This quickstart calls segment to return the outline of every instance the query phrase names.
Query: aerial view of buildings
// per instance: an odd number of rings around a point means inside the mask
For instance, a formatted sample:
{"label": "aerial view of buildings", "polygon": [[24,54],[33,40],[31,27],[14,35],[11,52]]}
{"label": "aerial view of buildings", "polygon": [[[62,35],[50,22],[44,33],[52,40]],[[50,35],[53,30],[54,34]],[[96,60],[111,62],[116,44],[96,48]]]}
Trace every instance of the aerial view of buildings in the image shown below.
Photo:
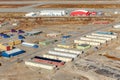
{"label": "aerial view of buildings", "polygon": [[120,80],[120,0],[0,0],[0,80]]}

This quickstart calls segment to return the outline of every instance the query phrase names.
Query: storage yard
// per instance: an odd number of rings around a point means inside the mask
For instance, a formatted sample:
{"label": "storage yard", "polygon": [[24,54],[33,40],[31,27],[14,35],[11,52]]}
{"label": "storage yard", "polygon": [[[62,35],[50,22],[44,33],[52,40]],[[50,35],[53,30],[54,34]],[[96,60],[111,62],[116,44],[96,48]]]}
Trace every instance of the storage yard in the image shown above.
{"label": "storage yard", "polygon": [[[38,2],[30,1],[26,0],[23,5],[22,2],[15,2],[8,4],[5,1],[3,5],[0,5],[0,8],[3,9],[3,13],[0,13],[0,80],[58,80],[120,80],[120,56],[119,52],[120,48],[120,14],[119,10],[120,4],[116,2],[114,3],[110,0],[110,3],[105,3],[102,1],[98,4],[95,5],[96,1],[79,1],[76,5],[76,3],[71,4],[73,1],[65,1],[66,3],[57,2],[57,0],[55,4],[53,1],[43,2],[39,0]],[[9,10],[7,14],[7,9],[11,9]],[[91,8],[89,9],[83,9],[85,8]],[[115,11],[109,11],[113,9]]]}

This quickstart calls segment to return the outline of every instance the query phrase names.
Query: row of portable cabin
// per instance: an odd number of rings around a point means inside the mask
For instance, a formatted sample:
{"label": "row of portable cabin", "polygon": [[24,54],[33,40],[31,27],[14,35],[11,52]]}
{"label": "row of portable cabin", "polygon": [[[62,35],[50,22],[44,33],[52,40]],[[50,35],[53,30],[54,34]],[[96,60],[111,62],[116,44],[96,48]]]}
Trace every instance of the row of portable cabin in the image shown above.
{"label": "row of portable cabin", "polygon": [[117,34],[113,34],[112,32],[103,32],[97,31],[99,32],[91,33],[91,35],[85,35],[84,37],[80,37],[80,39],[76,40],[74,40],[74,43],[79,44],[88,44],[92,46],[98,46],[102,44],[108,42],[106,41],[111,41],[112,39],[116,39],[117,38]]}
{"label": "row of portable cabin", "polygon": [[44,54],[42,55],[44,56],[36,56],[31,59],[32,60],[26,61],[25,60],[25,64],[29,66],[33,66],[46,69],[51,70],[52,70],[60,66],[62,66],[66,63],[64,62],[69,62],[73,60],[75,58],[80,54],[82,54],[82,51],[68,49],[60,48],[56,47],[55,49],[54,47],[52,51],[48,51],[48,53]]}

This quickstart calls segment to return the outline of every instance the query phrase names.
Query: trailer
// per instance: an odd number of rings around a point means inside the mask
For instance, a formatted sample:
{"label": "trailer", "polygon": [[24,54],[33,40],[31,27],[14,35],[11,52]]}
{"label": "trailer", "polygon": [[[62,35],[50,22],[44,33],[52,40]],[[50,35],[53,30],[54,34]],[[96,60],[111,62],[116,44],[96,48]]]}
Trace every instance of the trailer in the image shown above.
{"label": "trailer", "polygon": [[54,48],[55,51],[66,52],[76,54],[82,54],[82,51],[74,50],[69,49],[59,48],[55,47],[57,48]]}
{"label": "trailer", "polygon": [[44,57],[36,56],[32,59],[32,60],[36,62],[47,63],[48,64],[52,64],[58,66],[62,66],[66,63],[60,60],[52,59]]}
{"label": "trailer", "polygon": [[29,61],[25,61],[25,65],[35,67],[46,69],[51,70],[55,69],[57,67],[55,65],[42,63],[38,62],[36,62],[28,60]]}
{"label": "trailer", "polygon": [[44,57],[52,59],[60,60],[66,62],[74,61],[73,60],[73,58],[62,56],[55,55],[49,54],[44,54],[43,57]]}
{"label": "trailer", "polygon": [[52,54],[55,55],[68,57],[73,58],[75,58],[79,55],[75,54],[62,52],[52,51],[48,51],[48,54]]}

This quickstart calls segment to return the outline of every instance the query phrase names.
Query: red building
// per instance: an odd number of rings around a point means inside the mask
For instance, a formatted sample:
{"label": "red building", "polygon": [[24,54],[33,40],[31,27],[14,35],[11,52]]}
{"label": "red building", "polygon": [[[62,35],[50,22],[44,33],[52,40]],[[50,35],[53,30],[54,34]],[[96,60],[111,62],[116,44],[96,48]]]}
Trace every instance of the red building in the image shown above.
{"label": "red building", "polygon": [[85,10],[74,10],[76,11],[72,11],[70,14],[70,16],[89,16],[90,14],[90,12]]}

